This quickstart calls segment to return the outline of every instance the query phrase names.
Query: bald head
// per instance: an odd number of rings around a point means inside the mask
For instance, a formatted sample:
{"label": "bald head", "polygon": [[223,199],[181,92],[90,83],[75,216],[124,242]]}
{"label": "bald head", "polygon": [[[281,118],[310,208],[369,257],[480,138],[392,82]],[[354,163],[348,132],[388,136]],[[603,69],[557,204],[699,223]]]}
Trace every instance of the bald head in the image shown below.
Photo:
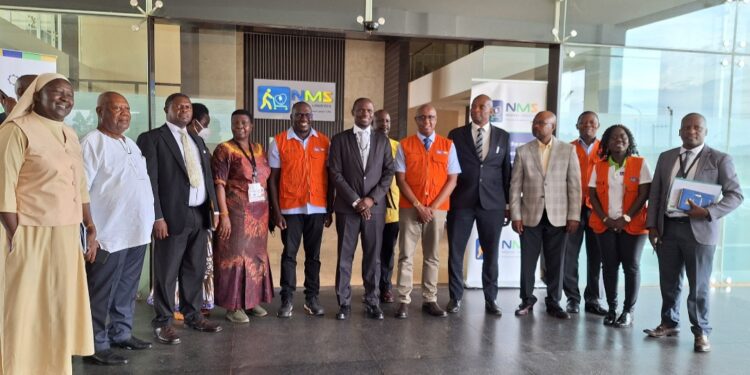
{"label": "bald head", "polygon": [[484,126],[485,124],[489,123],[493,108],[492,107],[492,101],[490,97],[486,95],[479,95],[473,99],[471,105],[470,114],[472,122],[480,126]]}
{"label": "bald head", "polygon": [[16,98],[20,98],[23,94],[28,88],[35,79],[36,79],[37,75],[27,74],[29,75],[22,75],[16,80],[14,89],[15,89]]}
{"label": "bald head", "polygon": [[532,132],[535,138],[536,138],[541,142],[545,144],[549,143],[553,135],[554,131],[556,127],[556,116],[553,112],[549,111],[543,111],[536,114],[533,121],[532,126]]}
{"label": "bald head", "polygon": [[418,131],[422,136],[426,137],[430,137],[434,132],[435,127],[437,122],[437,114],[435,109],[432,105],[428,104],[423,104],[417,108],[415,119],[418,127]]}
{"label": "bald head", "polygon": [[122,137],[125,131],[129,128],[130,124],[131,116],[129,104],[125,97],[118,93],[109,91],[100,94],[97,100],[96,112],[98,116],[98,129],[105,134],[114,138]]}

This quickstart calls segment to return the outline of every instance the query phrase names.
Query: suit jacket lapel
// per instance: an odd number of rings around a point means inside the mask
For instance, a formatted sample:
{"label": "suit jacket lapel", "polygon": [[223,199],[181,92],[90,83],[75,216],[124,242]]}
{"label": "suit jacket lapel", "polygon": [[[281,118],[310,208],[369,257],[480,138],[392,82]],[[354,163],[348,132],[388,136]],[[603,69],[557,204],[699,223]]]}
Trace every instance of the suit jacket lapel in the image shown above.
{"label": "suit jacket lapel", "polygon": [[349,129],[347,136],[349,140],[348,145],[349,143],[350,151],[356,160],[364,176],[364,170],[362,162],[361,155],[359,148],[359,146],[356,135],[354,133],[353,129]]}
{"label": "suit jacket lapel", "polygon": [[168,147],[170,151],[175,158],[177,163],[185,174],[187,177],[187,171],[185,163],[183,156],[175,139],[171,131],[165,123],[161,128],[161,135]]}
{"label": "suit jacket lapel", "polygon": [[370,132],[370,136],[369,151],[367,161],[367,166],[366,168],[363,172],[366,174],[373,162],[375,152],[373,151],[377,150],[376,139],[374,129],[371,128]]}
{"label": "suit jacket lapel", "polygon": [[490,140],[489,149],[486,160],[489,160],[499,154],[494,151],[498,149],[501,133],[500,135],[499,128],[494,127],[488,123],[487,126],[490,133]]}
{"label": "suit jacket lapel", "polygon": [[544,170],[542,166],[541,159],[539,153],[539,144],[537,140],[535,139],[529,148],[529,152],[531,152],[533,161],[534,159],[534,163],[538,170],[540,174],[540,176],[544,176]]}
{"label": "suit jacket lapel", "polygon": [[473,131],[473,125],[470,121],[465,127],[464,134],[464,140],[466,143],[468,147],[468,149],[473,150],[472,154],[475,159],[479,161],[479,154],[478,156],[475,150],[475,144],[472,131]]}
{"label": "suit jacket lapel", "polygon": [[701,175],[708,162],[709,162],[711,158],[710,157],[712,151],[710,147],[704,145],[704,147],[701,154],[696,166],[696,169],[694,177],[697,178]]}

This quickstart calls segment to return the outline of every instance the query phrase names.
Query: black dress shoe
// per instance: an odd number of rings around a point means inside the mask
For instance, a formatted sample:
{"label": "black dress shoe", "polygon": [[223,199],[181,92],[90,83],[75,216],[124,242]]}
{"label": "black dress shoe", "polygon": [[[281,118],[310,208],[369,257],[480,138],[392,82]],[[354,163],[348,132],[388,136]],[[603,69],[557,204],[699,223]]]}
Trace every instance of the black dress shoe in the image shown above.
{"label": "black dress shoe", "polygon": [[563,320],[571,319],[571,316],[565,311],[558,307],[559,308],[549,308],[547,309],[547,313],[552,316],[559,319],[565,319]]}
{"label": "black dress shoe", "polygon": [[619,318],[615,321],[614,326],[614,327],[619,328],[627,328],[632,327],[633,323],[633,320],[632,313],[628,311],[623,311]]}
{"label": "black dress shoe", "polygon": [[306,301],[303,307],[305,311],[308,315],[317,316],[323,316],[325,312],[323,308],[318,301],[317,297],[313,297]]}
{"label": "black dress shoe", "polygon": [[502,312],[501,308],[497,305],[496,301],[485,301],[485,309],[486,313],[493,315],[495,315],[499,317],[502,316]]}
{"label": "black dress shoe", "polygon": [[367,318],[377,320],[381,320],[384,318],[383,313],[379,306],[377,305],[373,305],[365,304],[365,314]]}
{"label": "black dress shoe", "polygon": [[380,295],[380,299],[381,303],[393,303],[395,300],[392,290],[388,289],[388,290],[381,291]]}
{"label": "black dress shoe", "polygon": [[339,310],[337,314],[336,315],[336,319],[339,320],[344,320],[348,319],[348,318],[351,313],[351,306],[349,305],[341,305]]}
{"label": "black dress shoe", "polygon": [[441,308],[439,306],[436,302],[427,302],[422,304],[422,310],[429,314],[430,315],[436,317],[447,317],[447,313]]}
{"label": "black dress shoe", "polygon": [[404,303],[400,303],[397,311],[395,314],[395,318],[400,319],[406,319],[408,316],[408,304]]}
{"label": "black dress shoe", "polygon": [[461,307],[461,300],[451,299],[450,299],[448,305],[447,303],[446,309],[447,313],[456,313],[460,311]]}
{"label": "black dress shoe", "polygon": [[566,311],[571,314],[575,314],[579,313],[580,309],[579,308],[579,304],[574,302],[569,302],[566,307]]}
{"label": "black dress shoe", "polygon": [[173,327],[170,325],[167,326],[154,328],[154,335],[158,342],[165,344],[171,345],[180,344],[180,339]]}
{"label": "black dress shoe", "polygon": [[282,300],[282,303],[280,308],[277,313],[277,317],[280,318],[290,318],[292,315],[293,305],[291,300]]}
{"label": "black dress shoe", "polygon": [[213,333],[222,331],[222,327],[218,324],[212,322],[207,319],[201,317],[197,320],[193,321],[185,321],[185,325],[195,330],[202,332],[209,332]]}
{"label": "black dress shoe", "polygon": [[604,325],[607,326],[611,326],[615,325],[615,321],[617,320],[617,311],[614,309],[608,311],[606,316],[605,314],[604,317]]}
{"label": "black dress shoe", "polygon": [[599,304],[586,304],[585,307],[585,312],[603,316],[607,314],[608,311],[600,306]]}
{"label": "black dress shoe", "polygon": [[137,338],[132,336],[128,339],[123,341],[117,342],[112,343],[111,345],[117,347],[130,350],[141,350],[148,349],[152,347],[151,343]]}
{"label": "black dress shoe", "polygon": [[93,355],[84,357],[84,361],[98,365],[104,365],[108,366],[119,365],[123,365],[128,363],[127,359],[115,353],[110,349],[108,349],[103,351],[97,352]]}
{"label": "black dress shoe", "polygon": [[518,316],[525,316],[532,312],[533,312],[533,304],[529,304],[523,303],[515,310],[515,315]]}

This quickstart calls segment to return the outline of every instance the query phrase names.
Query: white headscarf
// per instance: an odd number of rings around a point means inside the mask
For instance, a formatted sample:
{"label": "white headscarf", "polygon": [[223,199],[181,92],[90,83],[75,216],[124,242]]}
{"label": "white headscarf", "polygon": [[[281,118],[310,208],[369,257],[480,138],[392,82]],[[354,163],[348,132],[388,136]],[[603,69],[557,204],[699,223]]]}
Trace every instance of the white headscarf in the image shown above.
{"label": "white headscarf", "polygon": [[19,118],[31,112],[33,105],[33,97],[35,93],[40,91],[45,85],[54,80],[58,79],[62,79],[69,83],[69,80],[63,75],[56,73],[45,73],[39,75],[29,86],[22,96],[18,100],[16,105],[3,123],[4,124]]}

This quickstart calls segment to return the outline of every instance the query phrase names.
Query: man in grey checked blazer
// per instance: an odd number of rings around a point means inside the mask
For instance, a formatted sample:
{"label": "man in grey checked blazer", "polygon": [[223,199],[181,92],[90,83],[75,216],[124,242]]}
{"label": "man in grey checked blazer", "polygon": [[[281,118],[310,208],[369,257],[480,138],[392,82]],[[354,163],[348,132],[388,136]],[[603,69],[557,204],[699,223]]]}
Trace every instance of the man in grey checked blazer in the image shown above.
{"label": "man in grey checked blazer", "polygon": [[537,300],[533,293],[535,281],[534,275],[540,252],[544,252],[546,268],[547,296],[545,300],[547,311],[550,315],[562,319],[570,319],[569,314],[562,309],[559,303],[562,295],[562,276],[565,247],[567,233],[571,233],[577,230],[580,218],[581,186],[580,167],[573,146],[565,142],[561,142],[553,136],[556,125],[556,117],[553,112],[546,111],[536,114],[532,124],[532,132],[536,139],[517,148],[512,173],[510,192],[510,207],[513,230],[519,233],[521,242],[521,272],[520,293],[521,303],[516,311],[517,316],[529,315]]}

